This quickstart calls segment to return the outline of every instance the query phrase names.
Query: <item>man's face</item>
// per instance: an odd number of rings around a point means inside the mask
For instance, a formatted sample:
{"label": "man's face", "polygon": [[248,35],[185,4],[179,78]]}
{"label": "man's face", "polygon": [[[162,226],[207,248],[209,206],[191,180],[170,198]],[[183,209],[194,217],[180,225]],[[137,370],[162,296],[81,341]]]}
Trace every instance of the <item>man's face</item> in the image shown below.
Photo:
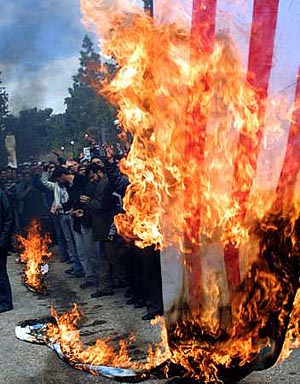
{"label": "man's face", "polygon": [[66,186],[70,183],[69,176],[69,175],[62,174],[60,177],[58,177],[57,181],[61,184]]}
{"label": "man's face", "polygon": [[86,168],[84,167],[79,167],[78,172],[78,174],[85,176],[86,174]]}
{"label": "man's face", "polygon": [[88,175],[88,177],[89,181],[94,182],[96,182],[98,180],[98,176],[97,173],[95,173],[91,171],[90,171]]}
{"label": "man's face", "polygon": [[74,160],[67,160],[66,165],[70,172],[73,174],[77,173],[78,171],[79,163]]}
{"label": "man's face", "polygon": [[102,167],[104,167],[104,164],[100,158],[93,158],[92,161],[92,163],[94,163]]}
{"label": "man's face", "polygon": [[22,173],[17,173],[17,180],[21,182],[22,181],[24,180],[24,177]]}
{"label": "man's face", "polygon": [[55,168],[55,165],[54,164],[50,164],[48,170],[50,175],[52,175],[53,172]]}
{"label": "man's face", "polygon": [[36,172],[38,168],[38,162],[33,162],[31,166],[31,168],[32,172]]}
{"label": "man's face", "polygon": [[2,180],[6,179],[7,175],[7,172],[5,171],[1,171],[0,173],[0,177]]}
{"label": "man's face", "polygon": [[24,181],[27,183],[31,183],[31,177],[30,173],[25,173],[24,176]]}

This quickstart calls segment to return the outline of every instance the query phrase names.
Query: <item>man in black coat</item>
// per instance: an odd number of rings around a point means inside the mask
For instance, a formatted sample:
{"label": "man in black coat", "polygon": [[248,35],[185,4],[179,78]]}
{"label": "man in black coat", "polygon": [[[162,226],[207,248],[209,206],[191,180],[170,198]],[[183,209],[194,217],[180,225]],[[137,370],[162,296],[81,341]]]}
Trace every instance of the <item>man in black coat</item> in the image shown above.
{"label": "man in black coat", "polygon": [[[144,320],[152,320],[158,315],[163,315],[162,283],[160,257],[160,253],[153,245],[142,249],[135,246],[133,248],[133,259],[132,290],[133,295],[132,299],[128,300],[127,304],[134,304],[137,309],[147,305],[147,313],[141,318]],[[127,177],[121,173],[117,164],[114,160],[112,148],[107,145],[104,146],[106,154],[105,168],[109,182],[115,191],[123,197],[129,184],[129,181]]]}
{"label": "man in black coat", "polygon": [[11,237],[13,230],[13,217],[12,213],[7,197],[4,192],[0,189],[0,313],[13,309],[12,300],[12,295],[11,288],[7,272],[7,255],[10,244]]}

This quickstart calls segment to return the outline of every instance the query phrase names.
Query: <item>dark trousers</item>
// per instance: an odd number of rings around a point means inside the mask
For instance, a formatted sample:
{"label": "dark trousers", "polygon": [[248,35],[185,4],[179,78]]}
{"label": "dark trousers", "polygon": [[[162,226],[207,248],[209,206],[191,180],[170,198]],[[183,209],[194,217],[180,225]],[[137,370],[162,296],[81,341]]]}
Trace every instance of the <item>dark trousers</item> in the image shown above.
{"label": "dark trousers", "polygon": [[123,253],[123,249],[119,248],[118,243],[116,237],[113,241],[99,241],[99,282],[98,287],[100,291],[111,291],[114,287],[123,286],[127,286],[128,280],[127,267],[126,269],[125,257]]}
{"label": "dark trousers", "polygon": [[146,300],[148,311],[149,313],[154,314],[163,313],[162,285],[161,269],[160,258],[160,252],[154,249],[154,246],[144,248],[143,252],[144,252],[143,259],[145,275],[146,287]]}
{"label": "dark trousers", "polygon": [[12,295],[11,288],[7,272],[7,251],[2,249],[0,249],[0,306],[7,307],[12,307]]}
{"label": "dark trousers", "polygon": [[131,255],[132,259],[131,263],[132,267],[131,272],[132,272],[131,276],[132,296],[134,303],[142,302],[140,303],[146,303],[146,286],[147,282],[145,280],[145,274],[143,260],[144,255],[143,250],[133,245],[132,247],[132,251]]}
{"label": "dark trousers", "polygon": [[162,288],[161,268],[160,261],[160,252],[155,250],[153,246],[152,246],[141,249],[135,246],[133,249],[133,265],[134,269],[133,286],[133,299],[136,303],[140,301],[147,304],[148,312],[153,314],[162,313],[163,311]]}

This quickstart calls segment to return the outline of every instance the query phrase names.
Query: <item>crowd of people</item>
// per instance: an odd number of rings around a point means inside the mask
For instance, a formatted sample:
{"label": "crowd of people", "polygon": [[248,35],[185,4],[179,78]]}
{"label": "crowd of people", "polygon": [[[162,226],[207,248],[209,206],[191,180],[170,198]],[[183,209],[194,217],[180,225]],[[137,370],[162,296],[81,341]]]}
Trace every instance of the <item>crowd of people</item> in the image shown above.
{"label": "crowd of people", "polygon": [[[0,182],[1,198],[5,199],[5,207],[10,205],[14,223],[14,230],[18,233],[26,230],[34,218],[40,220],[43,230],[51,234],[53,242],[57,244],[60,261],[66,264],[65,275],[69,278],[77,278],[80,289],[91,289],[91,298],[97,298],[114,295],[115,290],[121,288],[125,290],[124,296],[128,305],[133,305],[137,308],[145,307],[146,312],[142,320],[150,320],[163,313],[160,254],[154,247],[138,248],[133,242],[124,240],[117,232],[114,222],[115,215],[123,211],[122,200],[129,182],[127,177],[119,171],[120,152],[116,153],[111,145],[103,145],[102,156],[96,150],[89,159],[84,157],[80,159],[70,158],[64,159],[56,152],[56,161],[42,162],[33,161],[16,169],[5,168],[0,171]],[[0,298],[0,312],[2,302],[11,309],[12,305],[10,286],[6,298]],[[7,283],[4,275],[0,275],[0,286]],[[2,248],[0,235],[0,251]],[[1,233],[5,230],[1,227]]]}

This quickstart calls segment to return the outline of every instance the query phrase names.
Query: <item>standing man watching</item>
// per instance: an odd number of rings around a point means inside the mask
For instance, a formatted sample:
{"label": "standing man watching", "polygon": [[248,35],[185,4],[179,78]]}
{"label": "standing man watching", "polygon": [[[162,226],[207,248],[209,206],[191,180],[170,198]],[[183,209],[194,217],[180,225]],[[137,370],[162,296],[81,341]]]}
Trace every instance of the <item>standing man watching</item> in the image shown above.
{"label": "standing man watching", "polygon": [[12,295],[11,288],[7,272],[7,255],[10,244],[11,236],[13,232],[13,218],[10,206],[7,198],[4,192],[0,188],[0,313],[13,309],[12,300]]}

